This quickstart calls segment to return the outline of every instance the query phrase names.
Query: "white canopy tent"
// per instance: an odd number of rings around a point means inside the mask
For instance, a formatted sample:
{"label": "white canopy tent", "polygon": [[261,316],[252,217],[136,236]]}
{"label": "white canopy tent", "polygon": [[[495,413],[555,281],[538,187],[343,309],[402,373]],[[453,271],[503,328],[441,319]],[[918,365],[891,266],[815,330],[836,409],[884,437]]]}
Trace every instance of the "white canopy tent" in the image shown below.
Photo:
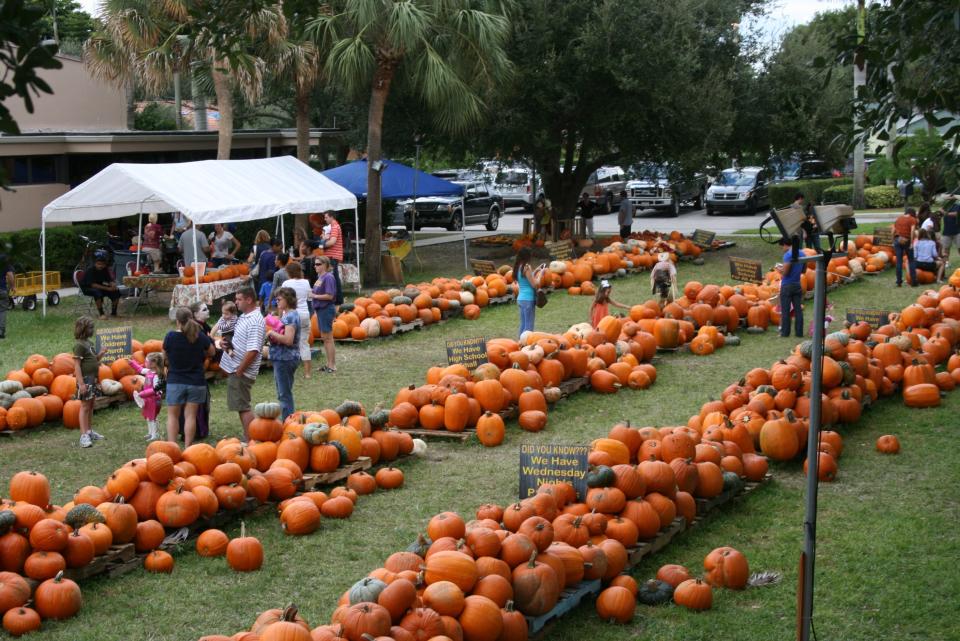
{"label": "white canopy tent", "polygon": [[[152,164],[115,163],[45,206],[42,212],[42,264],[45,284],[45,227],[48,222],[73,222],[103,220],[139,213],[141,229],[143,213],[182,212],[196,224],[242,222],[280,216],[286,213],[300,214],[353,209],[356,229],[358,228],[357,199],[351,192],[335,183],[292,156],[247,160],[212,160],[182,163]],[[359,238],[357,238],[356,259],[359,272]],[[44,286],[44,312],[47,293]]]}

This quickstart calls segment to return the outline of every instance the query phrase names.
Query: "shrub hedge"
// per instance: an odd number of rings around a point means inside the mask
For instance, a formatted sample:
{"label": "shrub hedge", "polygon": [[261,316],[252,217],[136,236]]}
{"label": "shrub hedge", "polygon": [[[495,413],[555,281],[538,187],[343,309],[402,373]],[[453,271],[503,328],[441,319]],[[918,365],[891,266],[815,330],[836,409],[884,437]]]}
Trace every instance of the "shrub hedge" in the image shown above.
{"label": "shrub hedge", "polygon": [[[85,242],[78,236],[83,235],[105,244],[108,238],[106,225],[84,224],[78,225],[51,227],[47,229],[47,270],[58,271],[64,276],[70,275],[82,256],[85,248]],[[40,229],[29,229],[14,232],[0,233],[0,251],[5,252],[17,272],[41,270],[41,258]]]}
{"label": "shrub hedge", "polygon": [[[904,206],[904,200],[895,186],[879,185],[865,188],[864,193],[867,208],[887,209]],[[822,194],[823,203],[833,203],[852,204],[853,196],[853,185],[837,185],[824,190]]]}
{"label": "shrub hedge", "polygon": [[806,202],[817,204],[823,202],[821,198],[823,191],[828,188],[839,185],[852,184],[851,178],[839,178],[835,179],[825,179],[792,181],[769,185],[769,193],[771,206],[775,208],[787,207],[792,203],[797,192],[803,192]]}

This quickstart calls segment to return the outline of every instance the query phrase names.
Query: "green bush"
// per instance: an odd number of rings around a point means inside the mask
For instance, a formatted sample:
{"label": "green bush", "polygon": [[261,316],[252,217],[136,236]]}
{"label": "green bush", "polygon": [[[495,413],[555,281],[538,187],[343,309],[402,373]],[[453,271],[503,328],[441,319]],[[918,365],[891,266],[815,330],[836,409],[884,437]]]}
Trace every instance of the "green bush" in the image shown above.
{"label": "green bush", "polygon": [[770,185],[769,192],[771,206],[775,208],[787,207],[792,203],[797,192],[802,192],[807,202],[817,204],[822,202],[821,196],[823,191],[829,187],[848,184],[852,182],[850,178],[840,178],[836,179],[826,179],[791,181]]}
{"label": "green bush", "polygon": [[852,204],[853,194],[853,186],[852,185],[836,185],[823,190],[821,197],[823,203],[827,203],[834,204],[839,203],[848,205]]}
{"label": "green bush", "polygon": [[[82,235],[105,244],[107,240],[107,229],[105,225],[78,225],[51,227],[47,228],[46,250],[47,254],[46,266],[48,271],[59,271],[62,276],[69,278],[82,256],[85,248],[85,242],[78,237]],[[0,248],[7,253],[11,262],[17,271],[40,271],[42,266],[41,256],[40,229],[30,229],[0,234]]]}
{"label": "green bush", "polygon": [[872,208],[893,208],[903,206],[903,200],[898,189],[894,186],[882,185],[869,187],[864,190],[864,195],[867,207]]}

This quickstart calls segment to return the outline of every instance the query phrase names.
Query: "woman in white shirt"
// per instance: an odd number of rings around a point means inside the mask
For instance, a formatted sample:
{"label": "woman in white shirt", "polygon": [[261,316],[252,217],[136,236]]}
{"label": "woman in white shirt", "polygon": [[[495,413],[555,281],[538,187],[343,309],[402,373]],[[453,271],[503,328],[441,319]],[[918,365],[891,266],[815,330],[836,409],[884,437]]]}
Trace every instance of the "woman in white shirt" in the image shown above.
{"label": "woman in white shirt", "polygon": [[290,288],[296,293],[297,301],[297,310],[300,321],[300,337],[299,348],[301,360],[303,364],[305,379],[311,379],[312,356],[310,343],[311,321],[309,300],[312,289],[308,280],[303,277],[302,269],[299,263],[295,261],[290,261],[285,268],[289,278],[283,282],[281,286]]}
{"label": "woman in white shirt", "polygon": [[934,273],[938,284],[942,282],[944,266],[943,262],[939,257],[939,249],[937,243],[931,239],[931,234],[925,229],[920,229],[919,236],[914,246],[914,252],[916,264],[916,269]]}
{"label": "woman in white shirt", "polygon": [[209,236],[209,242],[213,249],[212,254],[212,261],[215,266],[220,266],[232,261],[235,257],[236,252],[240,250],[240,243],[228,230],[227,232],[222,224],[215,224],[214,231]]}

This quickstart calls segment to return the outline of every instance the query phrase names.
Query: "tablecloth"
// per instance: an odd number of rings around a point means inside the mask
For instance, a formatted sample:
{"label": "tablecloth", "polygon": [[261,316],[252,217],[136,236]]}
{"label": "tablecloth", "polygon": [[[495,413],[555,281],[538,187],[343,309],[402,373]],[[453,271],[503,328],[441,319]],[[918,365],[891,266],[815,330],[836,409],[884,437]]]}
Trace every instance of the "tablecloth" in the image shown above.
{"label": "tablecloth", "polygon": [[[249,275],[210,283],[200,283],[199,288],[199,299],[208,305],[212,304],[214,300],[224,297],[237,292],[243,287],[252,285],[252,279]],[[173,318],[177,307],[190,305],[197,300],[197,285],[179,285],[174,287],[171,298],[170,317]]]}

